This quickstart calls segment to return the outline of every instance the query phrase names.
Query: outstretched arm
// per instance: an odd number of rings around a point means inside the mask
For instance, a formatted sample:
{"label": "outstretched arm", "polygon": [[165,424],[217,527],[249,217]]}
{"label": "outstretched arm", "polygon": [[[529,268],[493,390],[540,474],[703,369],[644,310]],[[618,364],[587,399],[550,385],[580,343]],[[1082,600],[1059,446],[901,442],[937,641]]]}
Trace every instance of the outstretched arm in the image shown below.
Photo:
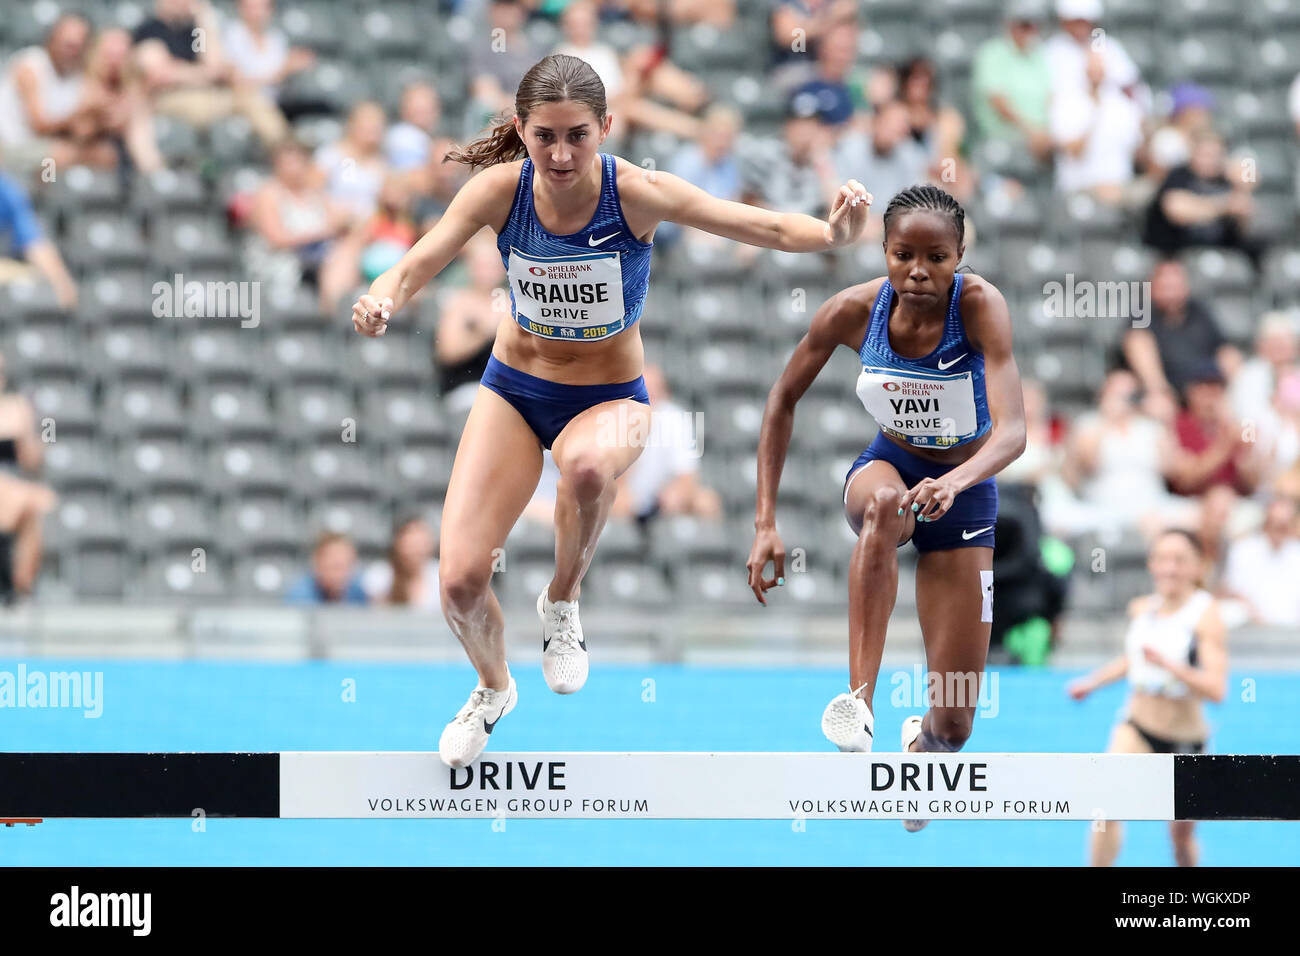
{"label": "outstretched arm", "polygon": [[354,328],[366,336],[382,335],[390,316],[405,304],[456,257],[470,238],[486,226],[496,229],[505,218],[508,208],[502,202],[512,200],[518,170],[513,166],[500,165],[487,168],[474,176],[456,193],[443,216],[396,264],[375,279],[368,292],[353,307]]}
{"label": "outstretched arm", "polygon": [[[757,455],[756,536],[748,564],[750,586],[759,602],[766,605],[764,592],[784,582],[784,550],[775,529],[775,509],[779,483],[793,428],[795,405],[825,365],[837,346],[845,342],[845,329],[861,316],[863,306],[856,286],[837,293],[820,307],[812,319],[809,330],[795,349],[780,377],[769,392],[761,428]],[[772,579],[763,578],[768,561],[774,564],[775,573]]]}
{"label": "outstretched arm", "polygon": [[640,192],[661,221],[669,221],[756,246],[794,252],[822,251],[852,243],[860,237],[866,226],[872,197],[860,182],[851,178],[838,190],[828,221],[800,213],[783,213],[716,197],[685,180],[669,173],[659,171],[644,179],[647,188]]}

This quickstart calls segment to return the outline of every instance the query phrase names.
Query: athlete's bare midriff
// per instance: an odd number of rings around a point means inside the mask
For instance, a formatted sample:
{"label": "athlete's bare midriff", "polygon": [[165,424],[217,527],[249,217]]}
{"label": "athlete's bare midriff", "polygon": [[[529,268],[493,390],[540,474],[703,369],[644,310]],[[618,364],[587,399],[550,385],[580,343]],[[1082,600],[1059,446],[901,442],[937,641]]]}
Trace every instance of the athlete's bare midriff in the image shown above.
{"label": "athlete's bare midriff", "polygon": [[540,338],[520,328],[513,316],[505,315],[499,324],[492,354],[500,361],[521,372],[561,384],[583,385],[618,384],[633,381],[642,374],[644,362],[644,348],[639,332],[640,320],[630,328],[603,341],[572,344]]}

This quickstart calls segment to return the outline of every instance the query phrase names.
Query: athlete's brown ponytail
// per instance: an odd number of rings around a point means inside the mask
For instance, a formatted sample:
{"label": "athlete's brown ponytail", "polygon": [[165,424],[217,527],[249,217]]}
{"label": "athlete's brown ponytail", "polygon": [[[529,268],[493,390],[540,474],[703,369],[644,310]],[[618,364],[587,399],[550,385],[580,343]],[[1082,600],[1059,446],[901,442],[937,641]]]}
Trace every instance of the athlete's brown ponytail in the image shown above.
{"label": "athlete's brown ponytail", "polygon": [[[594,70],[585,60],[565,54],[552,54],[539,61],[523,75],[516,94],[514,112],[525,124],[532,109],[540,103],[573,101],[589,106],[595,114],[598,122],[604,124],[607,108],[604,85]],[[526,154],[525,146],[509,113],[502,113],[487,132],[463,147],[454,148],[445,154],[444,159],[466,164],[475,169],[513,160]]]}

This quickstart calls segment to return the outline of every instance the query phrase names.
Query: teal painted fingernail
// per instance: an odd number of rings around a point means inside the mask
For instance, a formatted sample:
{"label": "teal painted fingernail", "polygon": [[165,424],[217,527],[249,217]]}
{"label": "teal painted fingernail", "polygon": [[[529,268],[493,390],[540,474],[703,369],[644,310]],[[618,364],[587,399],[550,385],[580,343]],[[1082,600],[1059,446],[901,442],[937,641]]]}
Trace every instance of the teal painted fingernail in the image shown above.
{"label": "teal painted fingernail", "polygon": [[911,506],[911,510],[916,513],[919,509],[919,504],[915,503],[914,502]]}
{"label": "teal painted fingernail", "polygon": [[904,512],[902,508],[900,507],[897,512],[898,516],[902,516]]}
{"label": "teal painted fingernail", "polygon": [[784,577],[778,577],[777,582],[778,586],[783,586],[785,582],[785,581]]}

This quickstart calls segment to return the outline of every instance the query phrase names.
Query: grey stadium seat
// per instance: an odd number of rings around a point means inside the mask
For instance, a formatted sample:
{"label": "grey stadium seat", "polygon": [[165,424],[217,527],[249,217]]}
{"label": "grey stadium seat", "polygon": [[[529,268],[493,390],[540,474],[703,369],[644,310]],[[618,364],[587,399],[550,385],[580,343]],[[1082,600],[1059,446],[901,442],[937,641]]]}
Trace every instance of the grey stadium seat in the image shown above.
{"label": "grey stadium seat", "polygon": [[105,433],[116,436],[153,437],[184,439],[188,437],[189,427],[186,414],[181,401],[178,387],[156,382],[121,382],[105,386],[101,407],[103,412],[102,421]]}
{"label": "grey stadium seat", "polygon": [[[284,437],[297,440],[311,440],[331,438],[341,443],[344,430],[351,423],[360,423],[360,410],[352,396],[342,394],[334,387],[319,385],[283,386],[276,389],[276,404],[281,433]],[[357,437],[364,440],[358,429]]]}
{"label": "grey stadium seat", "polygon": [[198,383],[191,388],[190,411],[190,423],[195,435],[205,438],[219,438],[225,440],[248,438],[268,438],[276,434],[278,427],[262,387],[233,382]]}
{"label": "grey stadium seat", "polygon": [[232,495],[241,500],[251,494],[263,494],[284,497],[295,487],[297,476],[290,457],[278,443],[271,441],[215,441],[207,455],[208,466],[205,470],[209,492],[224,495]]}
{"label": "grey stadium seat", "polygon": [[384,483],[398,500],[422,502],[440,500],[444,497],[452,469],[453,450],[439,446],[419,445],[399,445],[391,449],[385,458],[382,473]]}
{"label": "grey stadium seat", "polygon": [[117,456],[117,477],[119,486],[134,494],[154,494],[169,491],[197,492],[201,486],[201,477],[191,447],[184,442],[148,439],[140,441],[126,441],[121,444]]}

